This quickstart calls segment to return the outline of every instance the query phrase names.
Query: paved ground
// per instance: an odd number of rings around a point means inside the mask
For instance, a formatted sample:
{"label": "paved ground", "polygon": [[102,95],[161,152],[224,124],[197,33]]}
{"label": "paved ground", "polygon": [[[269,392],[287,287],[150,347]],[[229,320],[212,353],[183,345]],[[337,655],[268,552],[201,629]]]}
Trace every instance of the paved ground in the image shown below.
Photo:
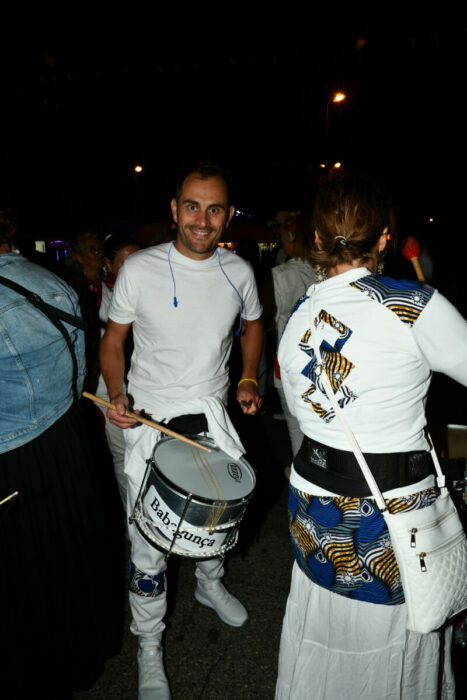
{"label": "paved ground", "polygon": [[[273,420],[271,413],[254,419],[238,418],[238,428],[247,447],[250,461],[258,469],[258,485],[256,494],[241,525],[240,543],[228,558],[226,585],[247,607],[251,618],[243,628],[235,629],[223,624],[213,611],[199,604],[193,596],[195,586],[194,565],[190,560],[172,557],[168,572],[169,610],[165,642],[166,667],[174,700],[224,700],[273,699],[281,625],[289,586],[292,558],[288,535],[286,510],[287,488],[283,472],[290,460],[285,422]],[[127,608],[125,630],[121,653],[107,663],[104,674],[91,691],[74,695],[77,700],[137,700],[136,640],[129,631],[129,614]],[[467,661],[467,650],[457,646],[454,653],[457,670],[458,698],[465,697],[465,669]]]}

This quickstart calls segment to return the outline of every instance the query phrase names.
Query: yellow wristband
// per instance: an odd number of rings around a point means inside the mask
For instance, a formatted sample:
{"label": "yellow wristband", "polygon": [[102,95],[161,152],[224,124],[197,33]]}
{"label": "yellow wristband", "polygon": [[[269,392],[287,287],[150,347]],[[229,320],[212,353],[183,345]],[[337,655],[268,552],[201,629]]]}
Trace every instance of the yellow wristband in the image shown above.
{"label": "yellow wristband", "polygon": [[252,378],[244,378],[239,381],[237,386],[239,387],[243,382],[251,382],[255,384],[256,388],[258,388],[258,381]]}

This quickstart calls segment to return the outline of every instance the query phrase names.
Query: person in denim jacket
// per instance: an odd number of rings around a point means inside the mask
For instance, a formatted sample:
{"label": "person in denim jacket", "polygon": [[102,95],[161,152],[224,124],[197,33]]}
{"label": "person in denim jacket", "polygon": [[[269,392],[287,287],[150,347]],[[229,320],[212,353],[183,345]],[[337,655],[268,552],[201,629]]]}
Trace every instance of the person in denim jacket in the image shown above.
{"label": "person in denim jacket", "polygon": [[[23,297],[9,288],[2,286],[0,306],[0,393],[2,400],[0,407],[0,453],[15,449],[41,434],[69,409],[74,399],[70,379],[72,368],[72,359],[65,340],[50,321]],[[34,291],[47,303],[72,315],[80,315],[77,296],[67,284],[52,274],[15,253],[10,252],[0,256],[0,275],[11,279]],[[78,390],[81,391],[85,371],[83,331],[67,326],[78,364]]]}
{"label": "person in denim jacket", "polygon": [[[83,331],[64,322],[71,344],[70,350],[64,337],[47,316],[21,294],[1,283],[0,288],[0,492],[0,571],[0,618],[2,627],[0,655],[5,671],[2,680],[2,698],[50,698],[89,688],[101,673],[105,660],[119,650],[119,616],[112,603],[112,592],[97,583],[98,572],[103,571],[110,577],[114,577],[113,564],[107,552],[101,501],[73,389],[73,362],[71,348],[76,359],[76,395],[80,393],[85,370]],[[53,274],[11,251],[14,220],[9,211],[0,211],[0,274],[38,295],[47,303],[73,316],[80,316],[77,296],[69,286]]]}

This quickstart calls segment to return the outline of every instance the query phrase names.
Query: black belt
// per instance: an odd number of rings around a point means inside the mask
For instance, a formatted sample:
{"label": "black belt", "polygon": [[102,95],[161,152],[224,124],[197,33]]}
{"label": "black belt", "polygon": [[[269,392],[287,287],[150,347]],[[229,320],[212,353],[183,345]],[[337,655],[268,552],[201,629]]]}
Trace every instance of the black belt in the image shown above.
{"label": "black belt", "polygon": [[[325,489],[344,496],[359,497],[372,496],[370,491],[353,452],[335,449],[317,442],[305,436],[300,449],[294,460],[294,468],[301,477]],[[364,453],[368,466],[382,492],[416,483],[430,475],[436,473],[430,453],[425,451],[390,453]]]}
{"label": "black belt", "polygon": [[159,421],[160,424],[174,431],[184,435],[195,435],[204,432],[208,432],[208,424],[205,414],[185,414],[183,415],[174,417],[170,421],[166,423]]}

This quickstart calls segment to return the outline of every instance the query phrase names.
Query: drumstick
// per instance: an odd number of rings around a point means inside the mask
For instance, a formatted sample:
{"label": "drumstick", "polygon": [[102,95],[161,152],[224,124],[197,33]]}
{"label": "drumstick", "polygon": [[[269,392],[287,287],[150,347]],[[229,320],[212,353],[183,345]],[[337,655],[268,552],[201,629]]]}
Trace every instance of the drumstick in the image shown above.
{"label": "drumstick", "polygon": [[[198,448],[211,453],[211,450],[203,445],[169,429],[153,421],[126,410],[124,416],[135,419],[139,422],[158,430],[172,437]],[[115,405],[88,392],[83,391],[81,395],[105,407],[116,410]]]}
{"label": "drumstick", "polygon": [[18,495],[18,493],[20,492],[16,491],[15,492],[11,494],[5,498],[1,501],[0,502],[0,506],[9,501]]}

